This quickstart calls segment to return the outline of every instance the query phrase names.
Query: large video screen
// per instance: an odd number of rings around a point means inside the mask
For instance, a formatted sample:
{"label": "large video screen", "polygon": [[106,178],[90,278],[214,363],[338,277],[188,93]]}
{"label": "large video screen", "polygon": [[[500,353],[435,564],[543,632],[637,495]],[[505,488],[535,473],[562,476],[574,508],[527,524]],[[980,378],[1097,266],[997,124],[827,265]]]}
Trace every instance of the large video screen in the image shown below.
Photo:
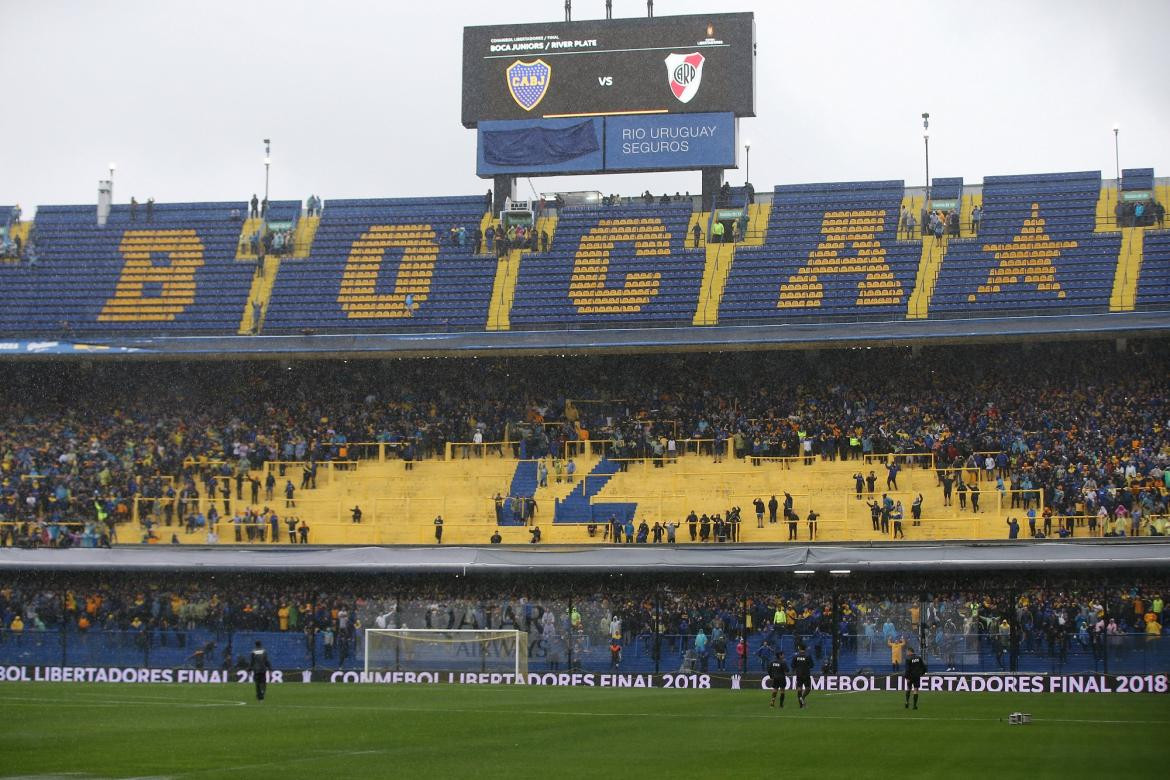
{"label": "large video screen", "polygon": [[480,120],[546,119],[615,115],[729,112],[737,116],[754,116],[754,21],[752,13],[737,13],[474,27],[464,28],[462,123],[474,128]]}

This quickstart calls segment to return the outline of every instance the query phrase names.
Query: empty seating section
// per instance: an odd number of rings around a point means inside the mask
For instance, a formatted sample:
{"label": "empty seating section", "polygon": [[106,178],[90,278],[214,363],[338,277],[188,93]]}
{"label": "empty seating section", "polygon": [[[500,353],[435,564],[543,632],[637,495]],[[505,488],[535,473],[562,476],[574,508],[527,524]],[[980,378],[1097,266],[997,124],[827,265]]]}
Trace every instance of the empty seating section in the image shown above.
{"label": "empty seating section", "polygon": [[904,187],[901,181],[870,182],[777,186],[766,238],[762,247],[740,247],[736,252],[719,309],[719,322],[837,317],[890,319],[905,317],[906,301],[913,287],[921,249],[915,242],[899,242],[896,236]]}
{"label": "empty seating section", "polygon": [[747,189],[744,185],[739,187],[729,187],[729,194],[726,202],[720,202],[718,205],[723,208],[745,208],[748,204],[748,198]]}
{"label": "empty seating section", "polygon": [[1122,169],[1122,189],[1126,191],[1150,191],[1154,189],[1154,168],[1141,168],[1139,169]]}
{"label": "empty seating section", "polygon": [[267,220],[273,222],[291,222],[295,223],[299,218],[301,210],[301,202],[294,200],[284,200],[282,201],[270,201],[266,215]]}
{"label": "empty seating section", "polygon": [[[708,258],[704,250],[691,248],[692,203],[561,208],[548,252],[525,251],[501,278],[515,283],[509,319],[511,329],[691,325],[701,311],[703,323],[903,320],[915,284],[921,284],[930,318],[1009,314],[1096,313],[1135,307],[1170,307],[1170,233],[1142,224],[1138,234],[1113,232],[1111,219],[1096,233],[1103,196],[1100,171],[986,177],[980,194],[965,197],[963,178],[936,178],[930,183],[933,202],[981,199],[983,214],[978,237],[948,237],[934,246],[930,265],[919,239],[899,241],[898,226],[906,188],[901,180],[776,186],[762,245],[743,244]],[[15,337],[228,334],[236,332],[253,293],[254,260],[241,247],[247,202],[115,205],[105,226],[97,227],[95,206],[41,206],[35,214],[36,259],[0,261],[5,300],[0,306],[0,331]],[[308,258],[284,257],[274,277],[264,321],[264,333],[485,331],[499,263],[475,251],[473,234],[483,221],[483,197],[461,197],[331,200],[319,222]],[[1163,191],[1150,168],[1123,170],[1122,187],[1133,201]],[[300,201],[270,202],[267,219],[283,228],[300,218]],[[731,187],[730,203],[743,205],[747,191]]]}
{"label": "empty seating section", "polygon": [[983,218],[980,236],[969,239],[951,239],[943,260],[930,309],[932,316],[1020,310],[1107,311],[1121,242],[1120,233],[1093,233],[1102,178],[1099,171],[1073,173],[988,177],[983,186]]}
{"label": "empty seating section", "polygon": [[1147,230],[1144,235],[1144,256],[1138,281],[1136,303],[1137,307],[1164,308],[1170,304],[1170,231],[1158,230]]}
{"label": "empty seating section", "polygon": [[691,206],[649,205],[561,210],[554,243],[547,253],[526,254],[521,263],[511,315],[512,327],[551,325],[587,325],[629,322],[647,324],[690,323],[694,314],[704,267],[705,251],[685,248],[686,232],[692,212]]}
{"label": "empty seating section", "polygon": [[[494,261],[474,254],[473,234],[483,215],[483,196],[430,198],[331,200],[323,213],[308,259],[284,259],[273,289],[265,321],[265,333],[295,330],[484,330],[496,265]],[[466,237],[463,245],[452,240],[452,229],[464,228]]]}
{"label": "empty seating section", "polygon": [[0,310],[0,329],[9,334],[94,335],[137,333],[234,333],[249,292],[254,266],[234,260],[245,207],[243,203],[158,204],[139,204],[133,213],[128,205],[114,206],[105,227],[97,227],[95,206],[41,206],[36,213],[37,263],[0,266],[0,281],[5,291],[5,301]]}
{"label": "empty seating section", "polygon": [[956,200],[960,198],[962,194],[964,181],[962,177],[955,177],[951,178],[932,178],[930,194],[932,200]]}

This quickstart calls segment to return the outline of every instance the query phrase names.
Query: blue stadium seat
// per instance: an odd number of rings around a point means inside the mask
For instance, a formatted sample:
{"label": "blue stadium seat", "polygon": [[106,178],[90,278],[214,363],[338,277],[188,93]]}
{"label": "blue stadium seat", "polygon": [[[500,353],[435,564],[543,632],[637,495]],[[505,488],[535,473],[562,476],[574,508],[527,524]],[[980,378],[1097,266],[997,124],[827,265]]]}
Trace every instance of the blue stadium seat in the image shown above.
{"label": "blue stadium seat", "polygon": [[738,248],[719,308],[719,322],[754,321],[801,321],[809,319],[904,318],[920,256],[919,243],[897,241],[897,230],[904,189],[902,181],[879,181],[790,185],[776,187],[765,245]]}
{"label": "blue stadium seat", "polygon": [[932,200],[942,200],[959,199],[962,195],[964,181],[962,177],[955,177],[951,178],[934,178],[931,182],[930,195]]}
{"label": "blue stadium seat", "polygon": [[1170,231],[1160,230],[1147,230],[1144,235],[1144,245],[1143,260],[1137,287],[1136,304],[1137,308],[1164,308],[1170,305]]}
{"label": "blue stadium seat", "polygon": [[650,204],[562,209],[559,216],[554,240],[547,253],[529,253],[521,262],[510,319],[512,329],[564,325],[583,327],[620,324],[691,324],[703,275],[705,251],[685,248],[686,232],[693,209],[690,204]]}
{"label": "blue stadium seat", "polygon": [[1141,168],[1139,169],[1122,169],[1121,173],[1122,179],[1121,185],[1123,191],[1149,191],[1154,189],[1154,168]]}
{"label": "blue stadium seat", "polygon": [[1121,240],[1119,233],[1094,233],[1101,182],[1100,171],[1030,175],[986,177],[983,188],[983,221],[979,237],[949,240],[929,309],[931,317],[1028,311],[1034,313],[1107,312]]}
{"label": "blue stadium seat", "polygon": [[114,205],[106,226],[97,227],[95,206],[40,206],[37,211],[35,227],[38,261],[34,264],[0,265],[0,281],[5,291],[0,313],[0,331],[16,335],[88,336],[142,334],[236,333],[253,277],[253,264],[235,261],[241,216],[247,214],[244,203],[157,203],[150,210],[142,203],[132,216],[129,205]]}
{"label": "blue stadium seat", "polygon": [[[331,200],[324,209],[308,259],[283,259],[263,325],[266,334],[310,329],[325,332],[366,331],[437,331],[484,330],[496,267],[494,258],[475,254],[472,236],[484,213],[482,196]],[[467,243],[462,246],[451,243],[450,231],[460,226],[466,229]]]}

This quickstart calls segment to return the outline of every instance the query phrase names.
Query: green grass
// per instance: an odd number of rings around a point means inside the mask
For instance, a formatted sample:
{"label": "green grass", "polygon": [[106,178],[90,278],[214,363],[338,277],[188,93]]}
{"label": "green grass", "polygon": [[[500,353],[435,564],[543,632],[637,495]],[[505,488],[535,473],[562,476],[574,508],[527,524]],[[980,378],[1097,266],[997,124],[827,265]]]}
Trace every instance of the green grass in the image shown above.
{"label": "green grass", "polygon": [[[600,690],[576,688],[272,685],[266,702],[256,703],[248,686],[21,684],[0,684],[0,777],[76,773],[98,777],[259,778],[476,777],[724,778],[749,777],[934,777],[1161,777],[1170,717],[1168,695],[1063,695],[923,694],[919,711],[904,710],[900,693],[813,694],[808,710],[798,710],[790,693],[785,709],[770,709],[763,691]],[[1032,726],[1008,726],[1005,716],[1016,710],[1034,714]]]}

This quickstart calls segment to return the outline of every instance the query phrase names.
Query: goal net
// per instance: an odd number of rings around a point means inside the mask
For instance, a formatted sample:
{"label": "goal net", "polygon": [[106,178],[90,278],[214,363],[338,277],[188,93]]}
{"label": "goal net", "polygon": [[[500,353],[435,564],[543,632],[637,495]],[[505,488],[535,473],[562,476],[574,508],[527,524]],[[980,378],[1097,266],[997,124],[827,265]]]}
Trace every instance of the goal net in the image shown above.
{"label": "goal net", "polygon": [[393,671],[438,672],[494,672],[526,676],[528,669],[528,638],[525,632],[513,630],[499,630],[463,629],[454,630],[401,628],[397,629],[369,629],[365,631],[365,650],[364,667],[366,672]]}

